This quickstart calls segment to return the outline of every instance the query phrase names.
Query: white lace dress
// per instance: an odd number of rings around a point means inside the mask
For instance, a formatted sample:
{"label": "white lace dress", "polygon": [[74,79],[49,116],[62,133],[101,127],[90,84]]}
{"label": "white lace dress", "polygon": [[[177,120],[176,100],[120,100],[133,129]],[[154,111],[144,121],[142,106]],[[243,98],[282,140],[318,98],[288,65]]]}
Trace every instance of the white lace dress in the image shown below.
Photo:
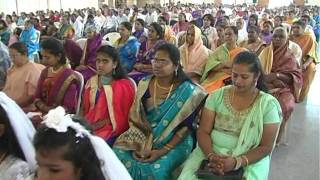
{"label": "white lace dress", "polygon": [[32,173],[27,163],[24,161],[11,155],[9,155],[1,162],[0,167],[0,180],[25,180],[29,178],[32,174]]}

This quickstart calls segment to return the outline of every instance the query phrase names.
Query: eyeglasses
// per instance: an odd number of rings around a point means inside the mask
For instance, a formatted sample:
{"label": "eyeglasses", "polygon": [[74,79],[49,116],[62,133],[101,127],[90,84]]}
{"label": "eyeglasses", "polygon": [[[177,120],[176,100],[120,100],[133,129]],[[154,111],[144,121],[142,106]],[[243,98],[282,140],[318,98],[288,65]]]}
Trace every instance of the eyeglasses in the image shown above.
{"label": "eyeglasses", "polygon": [[163,66],[170,64],[170,61],[164,59],[160,59],[154,58],[156,59],[152,59],[151,62],[153,64],[157,64]]}

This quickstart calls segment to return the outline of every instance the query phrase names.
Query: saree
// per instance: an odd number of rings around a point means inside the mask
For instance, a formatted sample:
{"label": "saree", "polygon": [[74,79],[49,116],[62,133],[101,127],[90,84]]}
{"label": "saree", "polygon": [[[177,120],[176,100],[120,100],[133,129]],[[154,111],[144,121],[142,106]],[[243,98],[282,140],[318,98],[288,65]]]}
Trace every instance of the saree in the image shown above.
{"label": "saree", "polygon": [[267,44],[263,42],[263,41],[259,39],[258,42],[258,44],[254,43],[249,43],[248,40],[244,41],[243,42],[239,44],[239,46],[245,48],[251,52],[254,53],[259,56],[262,51],[267,45]]}
{"label": "saree", "polygon": [[[136,63],[138,64],[139,63],[146,65],[151,65],[151,60],[154,59],[156,52],[157,48],[162,45],[166,43],[166,41],[162,40],[158,40],[157,42],[150,47],[148,47],[148,41],[142,42],[139,50]],[[151,74],[153,72],[149,72],[143,71],[134,70],[129,73],[129,76],[136,81],[137,85],[139,81],[143,78]]]}
{"label": "saree", "polygon": [[269,87],[269,91],[272,95],[276,97],[279,102],[280,103],[283,115],[283,121],[287,121],[293,111],[295,104],[295,100],[298,100],[301,88],[302,82],[302,77],[301,70],[298,66],[298,64],[295,59],[293,54],[288,48],[288,41],[284,46],[279,48],[275,50],[274,49],[272,44],[265,48],[262,52],[259,57],[261,62],[262,68],[265,74],[275,73],[279,73],[288,75],[292,78],[293,82],[292,84],[287,84],[283,82],[281,87]]}
{"label": "saree", "polygon": [[297,37],[292,37],[292,41],[296,43],[301,47],[302,53],[301,65],[311,57],[314,61],[302,72],[303,82],[302,88],[300,94],[298,101],[301,102],[304,100],[308,93],[316,72],[316,64],[318,60],[316,49],[317,49],[317,44],[311,36],[305,34]]}
{"label": "saree", "polygon": [[174,33],[170,26],[165,25],[164,28],[164,40],[169,43],[174,44],[176,44],[177,39],[176,38]]}
{"label": "saree", "polygon": [[189,81],[185,81],[176,88],[170,96],[157,107],[145,107],[145,100],[150,97],[149,86],[151,78],[146,78],[141,80],[138,87],[137,95],[130,113],[129,124],[130,127],[128,131],[119,136],[114,145],[114,150],[118,157],[127,168],[133,179],[137,180],[142,179],[147,179],[168,180],[172,179],[171,174],[188,156],[193,147],[193,139],[190,133],[183,138],[179,144],[178,144],[164,156],[153,162],[149,163],[143,163],[136,160],[132,157],[133,151],[138,151],[156,149],[160,149],[170,141],[176,133],[178,133],[192,127],[193,122],[203,101],[207,94],[199,87]]}
{"label": "saree", "polygon": [[[135,94],[135,90],[133,86],[131,81],[127,79],[116,80],[112,81],[111,85],[106,85],[101,88],[98,87],[98,75],[91,77],[86,86],[84,91],[83,102],[83,112],[84,116],[89,123],[93,128],[96,135],[104,139],[111,145],[115,139],[117,137],[122,133],[127,130],[129,126],[128,121],[129,112],[133,102]],[[108,120],[112,123],[107,123]]]}
{"label": "saree", "polygon": [[75,31],[73,27],[71,26],[73,25],[68,24],[64,24],[60,29],[59,34],[61,39],[72,39],[74,37],[75,33]]}
{"label": "saree", "polygon": [[24,180],[28,178],[33,174],[32,170],[27,163],[19,158],[12,156],[14,155],[10,155],[4,158],[2,162],[1,161],[0,168],[1,180]]}
{"label": "saree", "polygon": [[197,74],[201,76],[208,59],[209,54],[208,50],[203,44],[203,42],[201,36],[201,31],[198,27],[194,26],[193,25],[195,32],[194,41],[192,45],[190,46],[185,40],[185,43],[179,48],[181,57],[181,64],[185,72],[192,72]]}
{"label": "saree", "polygon": [[36,40],[38,39],[36,31],[34,27],[33,26],[28,29],[24,29],[21,34],[20,37],[19,41],[23,42],[27,46],[28,52],[28,57],[29,59],[33,59],[33,54],[39,50],[39,42]]}
{"label": "saree", "polygon": [[[35,102],[40,100],[46,104],[47,106],[52,107],[63,106],[69,114],[74,114],[76,111],[77,104],[79,93],[80,88],[80,84],[78,83],[77,78],[72,69],[64,68],[56,73],[49,74],[50,68],[46,68],[41,73],[36,92],[35,97]],[[45,113],[47,112],[42,112]]]}
{"label": "saree", "polygon": [[[231,94],[230,92],[231,86],[226,86],[209,95],[204,106],[208,109],[216,113],[214,128],[211,132],[212,146],[212,150],[217,154],[226,156],[239,157],[245,154],[249,151],[259,146],[262,138],[263,130],[263,126],[267,124],[277,124],[281,122],[281,109],[277,100],[271,95],[260,91],[254,103],[249,108],[239,111],[234,109],[231,104]],[[198,145],[189,157],[178,180],[198,180],[196,173],[201,163],[206,157],[199,145]],[[249,180],[264,180],[268,179],[269,168],[270,166],[271,155],[268,155],[257,162],[244,167],[244,177]]]}
{"label": "saree", "polygon": [[172,29],[175,34],[176,34],[183,31],[187,31],[188,27],[189,27],[190,23],[186,21],[187,22],[178,22],[174,25]]}
{"label": "saree", "polygon": [[[102,37],[100,34],[96,34],[92,39],[89,39],[87,40],[83,50],[82,57],[80,61],[80,66],[76,68],[76,71],[80,72],[83,76],[86,83],[92,76],[94,76],[96,73],[96,63],[97,51],[100,47],[102,42]],[[82,65],[84,66],[81,67],[81,65]]]}
{"label": "saree", "polygon": [[76,42],[71,39],[65,39],[63,44],[64,46],[65,52],[67,57],[70,62],[71,68],[74,69],[78,66],[80,65],[80,63],[82,56],[83,52],[81,48]]}
{"label": "saree", "polygon": [[208,93],[212,92],[217,89],[222,87],[225,85],[224,80],[230,77],[230,75],[222,71],[214,71],[214,68],[218,66],[221,63],[223,63],[227,61],[233,61],[237,54],[247,49],[238,47],[230,51],[227,49],[226,44],[224,44],[220,46],[209,56],[207,63],[206,63],[204,71],[200,80],[201,84]]}
{"label": "saree", "polygon": [[126,72],[131,72],[133,69],[133,67],[136,62],[138,52],[140,45],[140,41],[139,43],[138,39],[133,36],[130,36],[126,43],[122,44],[120,44],[120,42],[121,38],[120,38],[115,42],[114,47],[119,50],[120,62],[122,66]]}

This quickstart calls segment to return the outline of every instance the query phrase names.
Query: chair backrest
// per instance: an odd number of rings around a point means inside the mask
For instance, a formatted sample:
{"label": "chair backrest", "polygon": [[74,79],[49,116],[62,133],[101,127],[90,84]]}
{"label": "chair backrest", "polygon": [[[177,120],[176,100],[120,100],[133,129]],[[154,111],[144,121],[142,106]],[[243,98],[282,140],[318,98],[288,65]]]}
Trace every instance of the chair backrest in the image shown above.
{"label": "chair backrest", "polygon": [[76,42],[80,47],[83,51],[85,44],[87,40],[86,38],[82,38],[77,40],[76,41]]}
{"label": "chair backrest", "polygon": [[111,43],[112,44],[114,44],[118,38],[119,40],[120,36],[121,38],[120,33],[116,32],[112,32],[107,34],[102,38],[105,40]]}
{"label": "chair backrest", "polygon": [[36,29],[36,33],[37,37],[36,42],[39,43],[40,41],[41,32],[37,30]]}
{"label": "chair backrest", "polygon": [[78,100],[76,110],[76,115],[79,115],[80,111],[82,98],[82,94],[84,87],[84,78],[82,74],[80,72],[74,71],[74,73],[77,77],[78,83],[79,81],[80,88],[78,96]]}
{"label": "chair backrest", "polygon": [[135,92],[137,92],[137,85],[135,81],[130,77],[127,78],[132,82],[133,87],[134,85]]}

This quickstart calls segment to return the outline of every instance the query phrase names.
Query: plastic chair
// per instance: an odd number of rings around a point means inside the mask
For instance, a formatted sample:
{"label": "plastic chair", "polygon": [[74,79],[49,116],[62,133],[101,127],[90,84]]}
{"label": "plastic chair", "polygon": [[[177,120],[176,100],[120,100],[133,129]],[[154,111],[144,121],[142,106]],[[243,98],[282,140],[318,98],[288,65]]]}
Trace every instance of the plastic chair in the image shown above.
{"label": "plastic chair", "polygon": [[121,37],[120,34],[121,33],[116,32],[112,32],[107,34],[102,38],[107,41],[111,44],[114,44],[116,41],[117,40]]}
{"label": "plastic chair", "polygon": [[74,71],[74,72],[77,77],[78,81],[80,85],[80,89],[78,99],[76,111],[76,115],[79,115],[80,111],[82,98],[82,94],[84,87],[84,80],[83,76],[80,72]]}
{"label": "plastic chair", "polygon": [[76,43],[79,45],[82,50],[83,50],[87,40],[87,38],[83,38],[76,40]]}

